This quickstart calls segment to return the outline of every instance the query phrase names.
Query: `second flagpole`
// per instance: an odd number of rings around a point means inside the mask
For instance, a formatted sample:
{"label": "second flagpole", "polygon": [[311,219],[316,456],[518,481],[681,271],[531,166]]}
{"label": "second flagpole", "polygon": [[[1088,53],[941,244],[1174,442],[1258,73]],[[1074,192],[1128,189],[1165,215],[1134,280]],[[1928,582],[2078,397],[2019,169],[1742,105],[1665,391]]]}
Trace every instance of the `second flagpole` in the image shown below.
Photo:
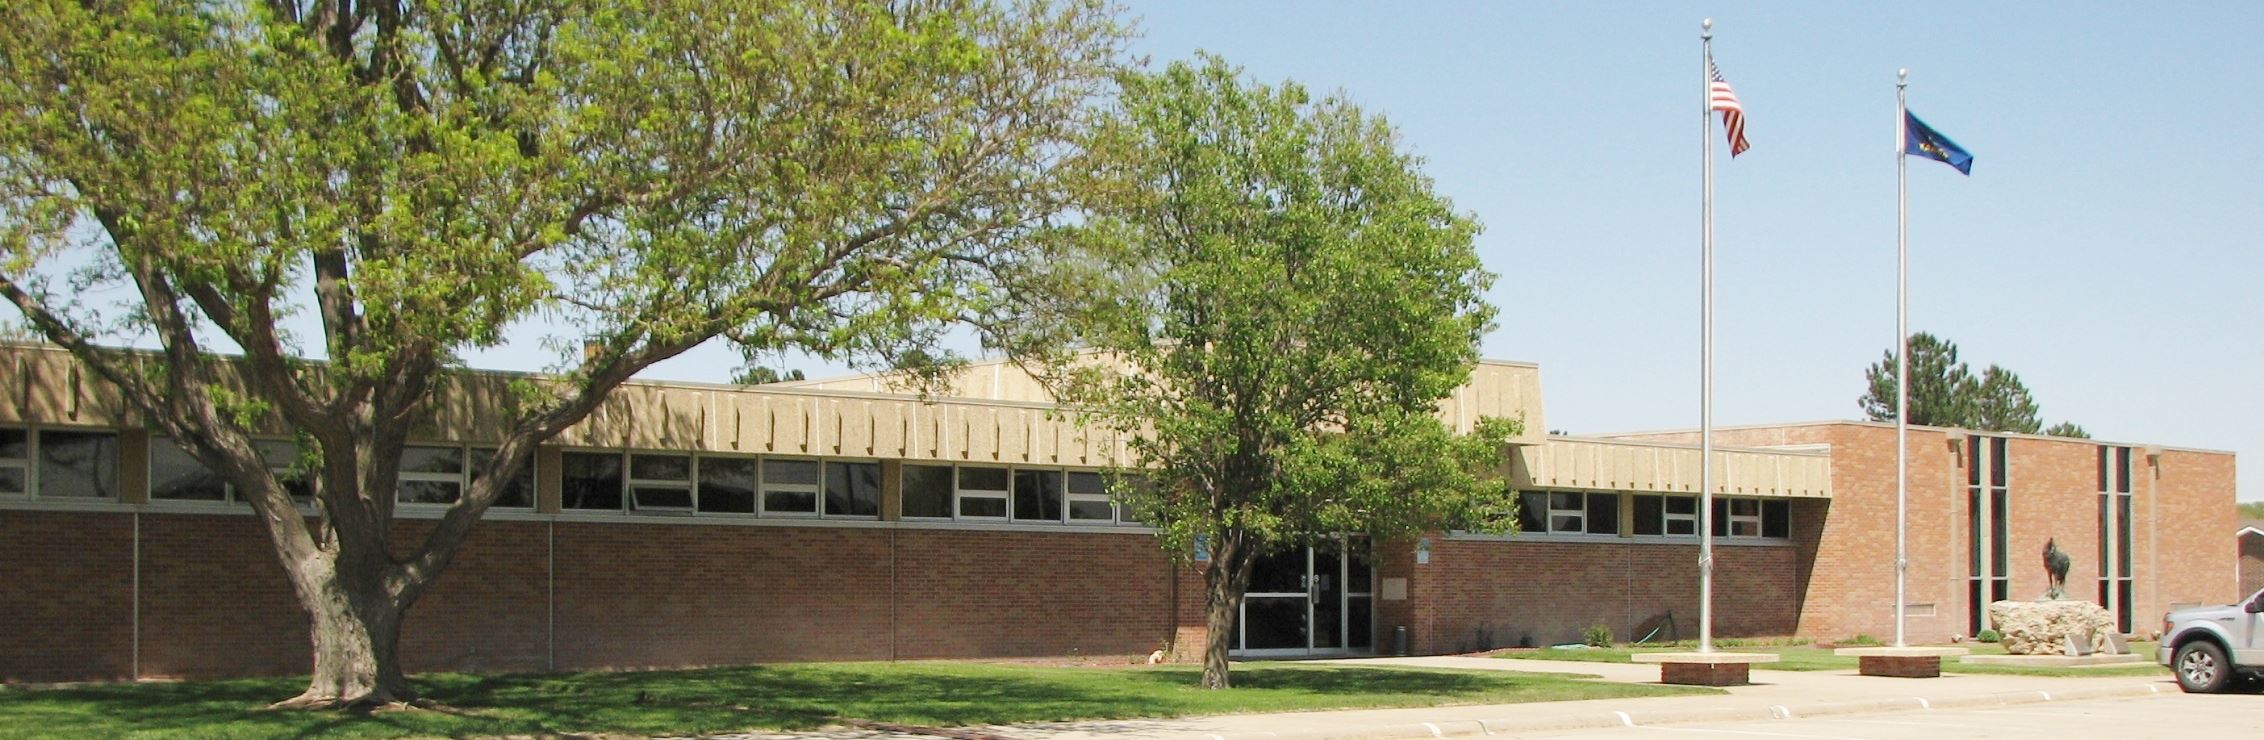
{"label": "second flagpole", "polygon": [[1895,647],[1905,647],[1907,556],[1907,489],[1908,467],[1907,433],[1908,423],[1908,347],[1907,305],[1908,263],[1907,236],[1907,158],[1905,152],[1908,139],[1906,93],[1908,69],[1898,70],[1895,150],[1897,165],[1897,297],[1896,504],[1895,603]]}
{"label": "second flagpole", "polygon": [[1702,289],[1701,456],[1701,499],[1699,510],[1700,558],[1700,624],[1699,653],[1712,653],[1712,585],[1713,557],[1712,536],[1713,496],[1712,378],[1713,370],[1713,163],[1711,139],[1712,102],[1711,41],[1711,22],[1710,18],[1702,20],[1701,104],[1703,168],[1702,225],[1703,285]]}

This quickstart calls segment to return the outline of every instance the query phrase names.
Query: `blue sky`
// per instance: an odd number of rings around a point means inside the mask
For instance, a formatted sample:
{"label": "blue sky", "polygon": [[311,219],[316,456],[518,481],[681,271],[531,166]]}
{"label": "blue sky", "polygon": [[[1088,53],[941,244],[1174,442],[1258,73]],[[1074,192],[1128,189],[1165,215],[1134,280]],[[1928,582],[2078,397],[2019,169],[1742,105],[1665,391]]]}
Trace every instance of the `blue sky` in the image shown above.
{"label": "blue sky", "polygon": [[[1337,91],[1394,123],[1442,192],[1487,226],[1477,246],[1497,280],[1490,297],[1502,312],[1483,354],[1541,363],[1548,427],[1578,434],[1693,427],[1698,423],[1700,18],[1715,18],[1716,58],[1745,105],[1753,150],[1731,162],[1715,129],[1717,232],[1716,421],[1721,425],[1858,418],[1864,368],[1894,342],[1894,70],[1911,69],[1911,109],[1976,156],[1972,178],[1929,160],[1910,163],[1912,328],[1950,338],[1977,369],[1994,362],[2021,374],[2049,422],[2073,420],[2104,440],[2238,451],[2242,500],[2264,500],[2264,296],[2264,42],[2264,3],[1775,3],[1209,2],[1158,0],[1127,5],[1145,33],[1136,49],[1158,64],[1211,50],[1268,83],[1292,78],[1319,92]],[[473,367],[541,370],[555,355],[539,344],[559,327],[520,325],[507,346],[468,355]],[[647,371],[644,378],[723,381],[740,362],[734,350],[710,345]],[[823,376],[839,367],[790,357],[781,363]]]}
{"label": "blue sky", "polygon": [[1445,194],[1487,226],[1477,246],[1493,273],[1501,326],[1485,340],[1486,356],[1540,362],[1549,426],[1578,434],[1696,426],[1699,364],[1700,18],[1715,18],[1715,57],[1745,105],[1752,150],[1730,162],[1716,126],[1716,423],[1858,418],[1863,368],[1894,342],[1894,72],[1911,69],[1910,109],[1976,155],[1972,178],[1931,160],[1910,165],[1911,328],[1948,337],[1976,369],[1994,362],[2021,374],[2049,422],[2073,420],[2103,439],[2241,452],[2241,499],[2264,499],[2264,342],[2264,143],[2264,3],[1291,3],[1141,2],[1142,50],[1158,63],[1212,50],[1265,82],[1293,79],[1389,116]]}
{"label": "blue sky", "polygon": [[[2074,420],[2103,440],[2238,451],[2241,499],[2264,500],[2264,300],[2264,42],[2264,3],[1495,3],[1211,2],[1160,0],[1129,4],[1145,35],[1136,48],[1159,64],[1211,50],[1267,83],[1292,79],[1320,92],[1336,91],[1393,121],[1443,193],[1487,226],[1477,246],[1497,280],[1490,297],[1502,312],[1483,354],[1541,363],[1548,426],[1580,435],[1698,425],[1700,19],[1715,18],[1715,57],[1746,107],[1751,151],[1730,162],[1716,126],[1716,424],[1859,418],[1864,368],[1894,342],[1894,72],[1911,69],[1910,108],[1976,156],[1971,178],[1930,160],[1910,162],[1911,328],[1950,338],[1977,369],[1995,362],[2020,374],[2047,421]],[[646,373],[647,377],[720,381],[738,360],[731,351],[707,347]]]}

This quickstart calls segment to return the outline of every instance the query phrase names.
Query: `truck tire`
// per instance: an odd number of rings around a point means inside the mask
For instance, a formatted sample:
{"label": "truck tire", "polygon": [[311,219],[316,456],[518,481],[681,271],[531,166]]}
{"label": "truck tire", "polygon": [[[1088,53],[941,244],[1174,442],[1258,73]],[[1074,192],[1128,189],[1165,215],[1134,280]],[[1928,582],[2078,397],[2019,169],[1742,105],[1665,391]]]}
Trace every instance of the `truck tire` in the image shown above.
{"label": "truck tire", "polygon": [[2175,652],[2171,666],[2181,689],[2189,693],[2215,693],[2224,690],[2233,677],[2234,669],[2223,650],[2213,642],[2206,639],[2196,639],[2182,646]]}

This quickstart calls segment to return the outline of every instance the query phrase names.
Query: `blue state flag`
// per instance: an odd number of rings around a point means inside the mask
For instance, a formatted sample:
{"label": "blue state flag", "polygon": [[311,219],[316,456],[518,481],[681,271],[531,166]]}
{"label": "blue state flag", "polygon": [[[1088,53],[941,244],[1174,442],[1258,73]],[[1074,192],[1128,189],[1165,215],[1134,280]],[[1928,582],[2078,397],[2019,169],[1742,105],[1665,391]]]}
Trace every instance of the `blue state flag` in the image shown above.
{"label": "blue state flag", "polygon": [[1914,115],[1905,110],[1905,132],[1904,153],[1921,156],[1948,164],[1969,177],[1973,158],[1968,152],[1951,140],[1929,127]]}

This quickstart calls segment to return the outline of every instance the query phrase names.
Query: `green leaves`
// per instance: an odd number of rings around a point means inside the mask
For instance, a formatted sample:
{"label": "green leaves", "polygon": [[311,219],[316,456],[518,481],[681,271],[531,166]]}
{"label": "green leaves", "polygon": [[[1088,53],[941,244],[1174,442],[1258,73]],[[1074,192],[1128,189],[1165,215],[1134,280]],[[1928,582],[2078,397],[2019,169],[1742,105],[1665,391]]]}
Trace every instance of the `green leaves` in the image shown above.
{"label": "green leaves", "polygon": [[1390,126],[1337,97],[1314,99],[1301,86],[1252,84],[1221,60],[1209,58],[1122,78],[1119,108],[1099,128],[1091,151],[1108,179],[1094,190],[1110,196],[1081,229],[1081,240],[1129,289],[1092,317],[1098,349],[1123,359],[1136,371],[1085,377],[1069,394],[1104,424],[1136,435],[1132,447],[1161,484],[1134,503],[1179,553],[1197,535],[1248,542],[1257,553],[1319,542],[1338,533],[1403,534],[1453,521],[1497,522],[1507,492],[1493,474],[1514,423],[1490,420],[1470,435],[1454,435],[1435,417],[1436,405],[1467,379],[1494,311],[1481,298],[1492,278],[1482,270],[1471,243],[1478,226],[1435,193],[1418,160],[1395,150]]}
{"label": "green leaves", "polygon": [[[21,0],[0,24],[0,296],[144,410],[146,418],[249,491],[278,489],[248,441],[252,431],[292,430],[319,464],[322,513],[340,536],[316,542],[293,511],[265,511],[288,563],[326,563],[316,549],[367,547],[371,558],[398,560],[385,543],[400,446],[429,411],[421,405],[466,351],[498,344],[516,323],[561,326],[564,367],[554,381],[515,383],[485,480],[497,480],[643,368],[719,338],[756,357],[800,350],[869,365],[923,357],[926,368],[950,364],[934,346],[952,324],[968,321],[1010,347],[1020,298],[1056,275],[1062,241],[1042,237],[1082,203],[1080,137],[1119,61],[1126,32],[1100,0],[1024,0],[896,4],[849,0],[541,0],[330,3]],[[410,591],[440,569],[499,488],[474,483],[400,568]],[[100,347],[156,338],[164,372],[146,372]]]}

